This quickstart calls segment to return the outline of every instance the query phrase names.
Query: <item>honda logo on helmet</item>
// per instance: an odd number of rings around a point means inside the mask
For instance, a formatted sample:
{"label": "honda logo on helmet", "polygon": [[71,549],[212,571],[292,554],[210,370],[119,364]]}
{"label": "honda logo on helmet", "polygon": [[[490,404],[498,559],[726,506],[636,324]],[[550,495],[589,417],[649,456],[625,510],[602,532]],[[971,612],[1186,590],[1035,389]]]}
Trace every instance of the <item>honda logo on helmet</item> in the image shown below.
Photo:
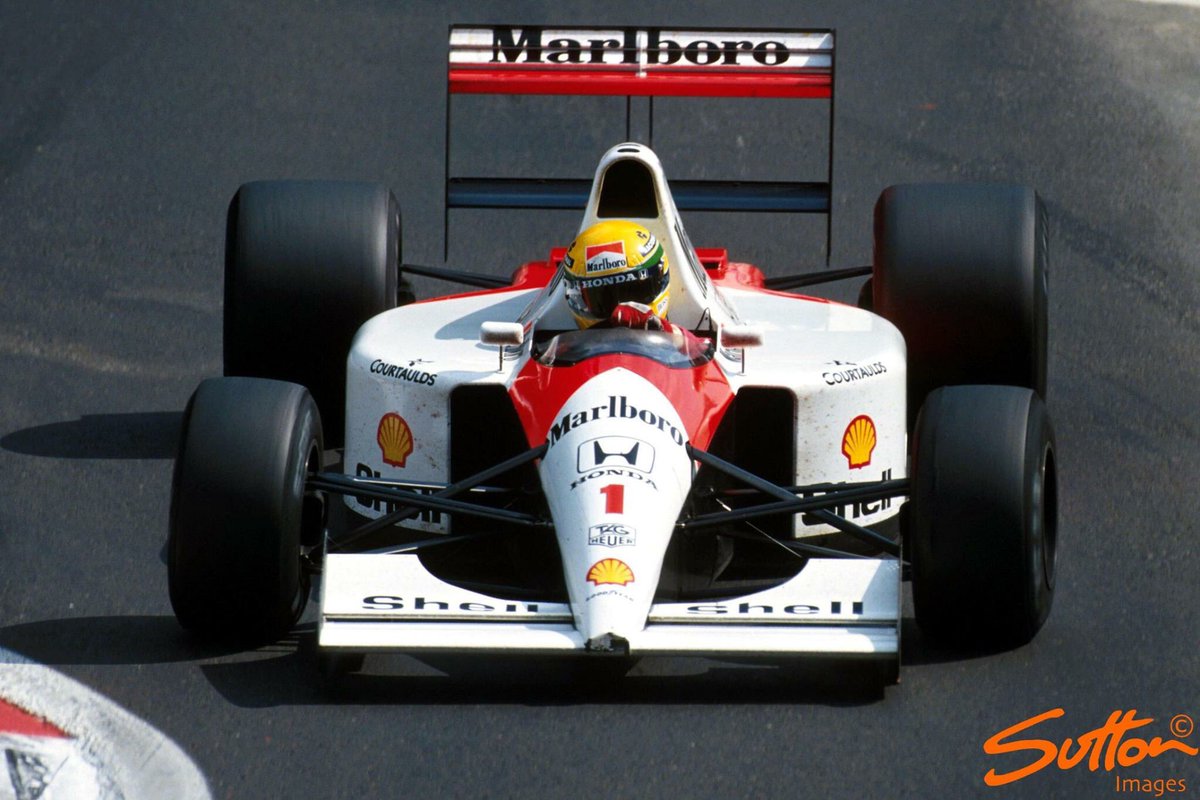
{"label": "honda logo on helmet", "polygon": [[625,467],[641,472],[648,473],[652,471],[656,454],[652,445],[636,438],[620,436],[603,436],[583,442],[578,448],[577,471],[583,473],[605,466]]}

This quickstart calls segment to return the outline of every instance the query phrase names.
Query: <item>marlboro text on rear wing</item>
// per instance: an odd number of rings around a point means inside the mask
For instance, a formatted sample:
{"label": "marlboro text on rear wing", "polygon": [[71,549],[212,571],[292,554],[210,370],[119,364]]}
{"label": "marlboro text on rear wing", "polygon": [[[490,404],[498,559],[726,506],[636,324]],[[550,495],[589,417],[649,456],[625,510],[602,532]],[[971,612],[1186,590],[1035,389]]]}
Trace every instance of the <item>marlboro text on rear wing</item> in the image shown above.
{"label": "marlboro text on rear wing", "polygon": [[835,34],[832,30],[757,30],[629,28],[454,25],[449,34],[447,88],[445,216],[446,254],[450,209],[584,209],[591,185],[591,179],[552,179],[526,176],[496,177],[452,176],[452,113],[455,95],[543,95],[626,96],[626,138],[632,138],[630,97],[648,97],[648,144],[653,147],[654,97],[817,99],[828,101],[828,156],[824,181],[679,180],[670,182],[677,208],[684,211],[738,211],[826,214],[826,254],[828,259],[834,134]]}

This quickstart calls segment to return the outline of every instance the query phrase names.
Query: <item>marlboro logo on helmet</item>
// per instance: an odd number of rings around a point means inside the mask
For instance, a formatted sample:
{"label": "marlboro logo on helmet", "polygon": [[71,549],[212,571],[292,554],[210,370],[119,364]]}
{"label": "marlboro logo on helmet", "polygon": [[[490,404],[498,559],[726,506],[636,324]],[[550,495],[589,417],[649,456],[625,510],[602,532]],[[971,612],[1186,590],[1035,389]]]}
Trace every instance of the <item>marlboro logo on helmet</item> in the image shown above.
{"label": "marlboro logo on helmet", "polygon": [[589,273],[625,269],[628,265],[628,261],[625,256],[624,243],[620,240],[586,247],[586,272]]}

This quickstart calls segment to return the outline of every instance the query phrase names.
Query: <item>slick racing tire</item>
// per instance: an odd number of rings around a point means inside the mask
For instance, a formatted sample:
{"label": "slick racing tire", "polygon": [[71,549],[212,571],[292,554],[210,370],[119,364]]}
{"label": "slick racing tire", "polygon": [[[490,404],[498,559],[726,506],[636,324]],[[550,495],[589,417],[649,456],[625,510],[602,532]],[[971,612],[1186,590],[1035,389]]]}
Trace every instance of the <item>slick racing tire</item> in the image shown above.
{"label": "slick racing tire", "polygon": [[1020,385],[1046,397],[1048,227],[1044,205],[1034,190],[1020,186],[933,184],[892,185],[881,194],[874,211],[874,255],[869,302],[859,301],[896,325],[906,340],[908,356],[908,423],[910,431],[926,395],[940,386],[962,384]]}
{"label": "slick racing tire", "polygon": [[301,384],[310,390],[325,420],[330,447],[340,446],[343,426],[347,354],[356,331],[366,320],[397,305],[397,294],[402,287],[398,273],[401,251],[400,215],[396,199],[386,187],[368,183],[317,181],[267,181],[244,184],[231,200],[227,217],[224,324],[224,375],[269,378]]}
{"label": "slick racing tire", "polygon": [[907,534],[911,537],[912,583],[916,620],[924,634],[944,643],[994,649],[1013,647],[1029,641],[1043,625],[1050,611],[1054,594],[1057,535],[1057,492],[1054,435],[1044,403],[1031,389],[1002,386],[958,386],[936,389],[925,402],[917,424],[913,462],[913,484]]}
{"label": "slick racing tire", "polygon": [[301,564],[302,547],[318,546],[325,512],[320,497],[305,494],[305,476],[320,469],[323,444],[319,412],[307,390],[296,384],[253,378],[214,378],[202,382],[187,405],[173,479],[168,548],[168,575],[171,604],[181,625],[209,639],[252,643],[276,640],[288,631],[302,612],[308,597],[308,581]]}

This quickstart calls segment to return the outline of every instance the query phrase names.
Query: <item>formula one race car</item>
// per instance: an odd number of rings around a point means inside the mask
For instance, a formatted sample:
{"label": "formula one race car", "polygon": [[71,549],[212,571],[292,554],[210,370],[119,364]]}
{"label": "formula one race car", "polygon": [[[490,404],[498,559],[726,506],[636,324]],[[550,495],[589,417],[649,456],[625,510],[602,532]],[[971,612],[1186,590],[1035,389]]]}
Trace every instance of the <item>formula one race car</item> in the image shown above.
{"label": "formula one race car", "polygon": [[[655,152],[629,141],[605,152],[591,181],[450,178],[446,207],[583,208],[580,232],[619,219],[643,238],[558,248],[503,278],[401,264],[398,206],[389,190],[369,183],[261,182],[241,186],[228,211],[224,377],[204,380],[187,405],[173,486],[169,550],[170,599],[181,624],[203,635],[250,642],[278,638],[296,622],[319,575],[318,647],[331,669],[351,668],[370,652],[558,653],[590,658],[660,654],[773,659],[824,657],[867,660],[890,682],[898,671],[902,580],[912,580],[916,620],[925,634],[948,643],[1006,647],[1030,640],[1049,614],[1054,588],[1056,497],[1054,436],[1045,406],[1047,228],[1043,206],[1033,190],[1010,186],[908,185],[886,189],[876,205],[874,266],[777,278],[689,241],[679,209],[829,211],[829,183],[669,182]],[[456,27],[451,32],[449,92],[833,97],[833,34],[829,31],[560,30]],[[581,323],[579,300],[587,294],[622,303],[623,281],[645,280],[652,272],[669,294],[669,309],[637,325]],[[870,274],[857,307],[789,293],[788,288]],[[479,290],[413,303],[404,272],[460,280]],[[341,470],[324,470],[325,450],[341,448]]]}

